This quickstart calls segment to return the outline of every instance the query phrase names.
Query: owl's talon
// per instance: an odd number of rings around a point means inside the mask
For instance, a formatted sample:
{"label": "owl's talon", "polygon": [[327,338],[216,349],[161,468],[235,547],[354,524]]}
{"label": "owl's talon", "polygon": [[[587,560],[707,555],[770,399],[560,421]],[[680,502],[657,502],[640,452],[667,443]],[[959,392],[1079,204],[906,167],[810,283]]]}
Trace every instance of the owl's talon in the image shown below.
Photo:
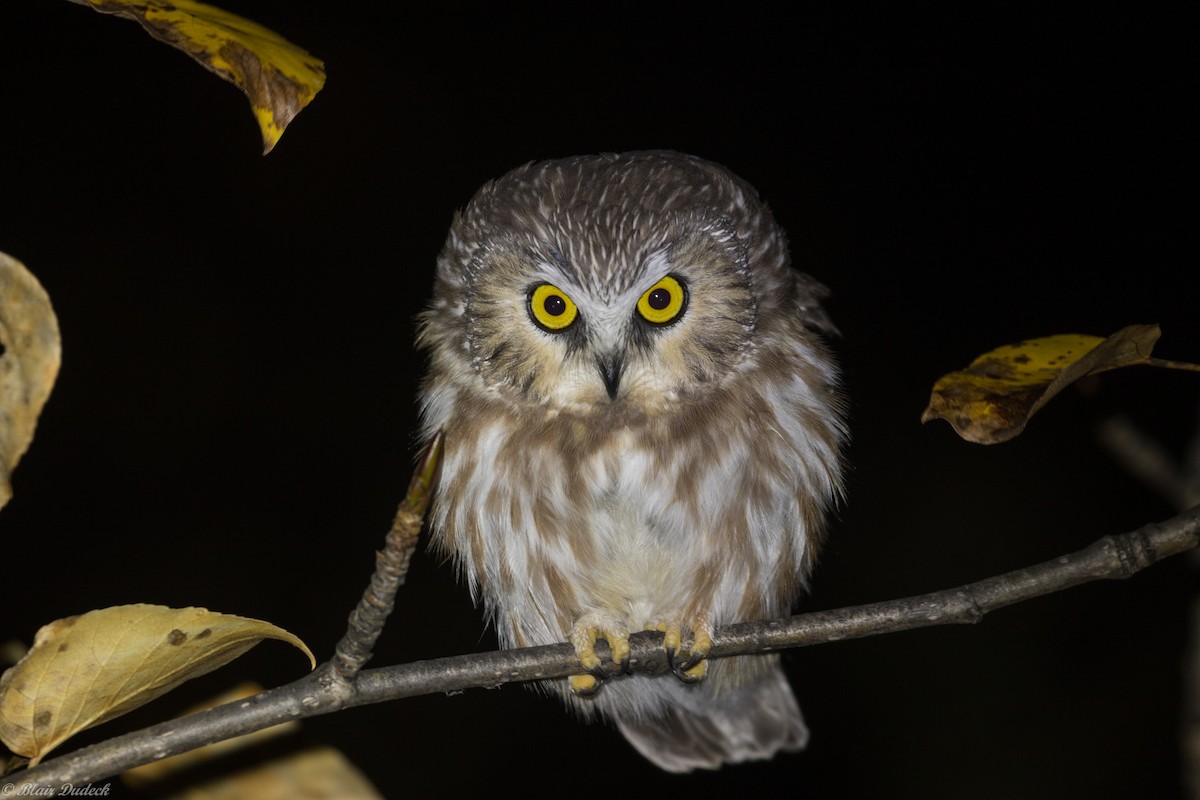
{"label": "owl's talon", "polygon": [[664,633],[664,639],[663,646],[671,663],[675,653],[679,650],[682,644],[682,628],[679,624],[660,621],[652,624],[648,629],[659,631]]}
{"label": "owl's talon", "polygon": [[579,697],[591,697],[598,693],[610,676],[602,666],[598,664],[588,669],[586,674],[573,675],[569,677],[569,685],[572,692]]}
{"label": "owl's talon", "polygon": [[[618,621],[600,613],[592,613],[577,621],[569,635],[582,667],[590,674],[573,676],[570,680],[570,687],[577,696],[587,697],[595,694],[609,677],[628,672],[631,656],[627,629]],[[596,653],[596,642],[602,638],[608,643],[613,665],[611,669],[606,669],[604,663]]]}
{"label": "owl's talon", "polygon": [[683,665],[673,669],[675,675],[682,683],[689,684],[699,683],[707,674],[708,668],[708,660],[703,658],[696,658],[692,657]]}
{"label": "owl's talon", "polygon": [[[678,623],[659,621],[651,625],[648,629],[661,631],[665,634],[663,646],[670,669],[681,682],[688,684],[696,683],[705,677],[708,667],[707,658],[712,646],[711,634],[706,624],[699,622],[691,627],[691,641],[686,651],[683,646],[685,626]],[[680,655],[686,652],[686,658]]]}
{"label": "owl's talon", "polygon": [[603,684],[602,679],[597,677],[593,674],[583,674],[569,676],[569,685],[572,692],[579,697],[590,697],[594,695],[599,691]]}
{"label": "owl's talon", "polygon": [[708,663],[704,657],[697,653],[692,653],[683,664],[679,664],[676,659],[676,653],[673,649],[667,651],[668,664],[676,677],[685,684],[691,684],[699,682],[706,675]]}
{"label": "owl's talon", "polygon": [[677,652],[675,648],[667,645],[664,649],[665,651],[667,662],[670,669],[678,675],[679,670],[679,665],[677,664],[676,657]]}
{"label": "owl's talon", "polygon": [[697,625],[694,631],[689,658],[675,674],[682,681],[686,683],[696,683],[706,676],[708,669],[708,662],[707,658],[712,648],[711,632],[707,625]]}
{"label": "owl's talon", "polygon": [[692,671],[696,666],[705,661],[704,655],[696,652],[692,652],[687,660],[683,664],[673,668],[677,673],[682,672],[686,673]]}

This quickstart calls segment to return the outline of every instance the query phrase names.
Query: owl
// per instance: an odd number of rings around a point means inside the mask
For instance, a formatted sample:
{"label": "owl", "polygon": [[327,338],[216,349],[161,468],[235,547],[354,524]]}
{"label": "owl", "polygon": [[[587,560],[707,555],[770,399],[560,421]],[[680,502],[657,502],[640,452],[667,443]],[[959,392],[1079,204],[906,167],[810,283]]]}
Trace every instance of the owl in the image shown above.
{"label": "owl", "polygon": [[[762,758],[804,746],[808,733],[776,655],[707,660],[714,630],[725,624],[786,615],[810,574],[827,515],[841,495],[845,427],[836,366],[820,334],[833,329],[820,305],[825,289],[791,267],[784,235],[752,187],[718,164],[674,152],[652,151],[577,157],[525,165],[484,186],[454,219],[438,264],[432,300],[418,320],[418,343],[430,360],[421,393],[424,436],[445,432],[441,485],[431,513],[432,547],[454,560],[507,648],[571,641],[587,673],[548,685],[584,716],[607,718],[648,760],[673,773]],[[630,633],[660,630],[674,675],[627,675]],[[612,655],[602,663],[595,646],[603,638]]]}

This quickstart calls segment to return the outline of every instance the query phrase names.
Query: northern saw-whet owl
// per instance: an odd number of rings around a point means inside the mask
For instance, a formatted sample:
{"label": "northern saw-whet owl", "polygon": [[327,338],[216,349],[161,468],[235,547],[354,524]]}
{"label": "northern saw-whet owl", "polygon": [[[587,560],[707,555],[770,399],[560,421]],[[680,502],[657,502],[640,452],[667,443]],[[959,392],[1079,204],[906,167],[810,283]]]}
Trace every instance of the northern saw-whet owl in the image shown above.
{"label": "northern saw-whet owl", "polygon": [[[753,188],[719,165],[671,151],[649,151],[529,163],[484,186],[454,220],[438,263],[433,299],[419,320],[419,342],[431,359],[421,398],[424,436],[445,431],[441,484],[432,514],[433,547],[454,558],[508,648],[571,641],[589,674],[547,684],[583,715],[610,719],[645,757],[670,772],[713,767],[802,748],[809,734],[776,655],[705,660],[715,627],[787,614],[811,571],[827,513],[840,495],[845,426],[836,367],[818,332],[833,329],[819,304],[825,289],[791,267],[784,235]],[[675,676],[621,676],[605,682],[628,658],[630,632],[660,630]],[[601,664],[594,644],[606,639],[616,665]]]}

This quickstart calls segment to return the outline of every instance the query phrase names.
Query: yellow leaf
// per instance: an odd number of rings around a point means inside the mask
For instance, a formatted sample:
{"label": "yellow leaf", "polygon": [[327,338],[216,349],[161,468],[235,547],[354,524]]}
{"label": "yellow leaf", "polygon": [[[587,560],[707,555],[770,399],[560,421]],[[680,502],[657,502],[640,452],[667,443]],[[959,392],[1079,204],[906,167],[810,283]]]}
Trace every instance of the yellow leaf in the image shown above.
{"label": "yellow leaf", "polygon": [[138,604],[102,609],[52,622],[39,630],[29,654],[0,677],[0,739],[13,752],[30,758],[35,766],[45,754],[77,732],[116,717],[142,705],[186,681],[225,665],[266,638],[283,640],[302,650],[315,668],[315,660],[306,646],[293,634],[262,621],[193,608],[174,609],[155,605]]}
{"label": "yellow leaf", "polygon": [[948,421],[963,439],[980,444],[999,443],[1018,436],[1034,413],[1066,386],[1087,375],[1130,365],[1158,363],[1163,366],[1188,367],[1149,358],[1161,332],[1157,325],[1132,325],[1106,338],[1074,334],[1051,336],[1000,347],[979,357],[964,370],[945,375],[935,383],[929,405],[922,416],[922,422],[940,418]]}
{"label": "yellow leaf", "polygon": [[311,101],[325,84],[324,63],[267,28],[216,7],[193,0],[74,0],[89,5],[97,11],[132,19],[140,23],[150,35],[185,52],[204,67],[241,88],[250,100],[252,110],[262,132],[265,155],[273,148],[292,119]]}
{"label": "yellow leaf", "polygon": [[60,367],[61,353],[58,324],[47,294],[35,277],[18,261],[0,252],[0,508],[11,498],[10,476],[33,439],[37,419],[51,391]]}
{"label": "yellow leaf", "polygon": [[259,765],[199,783],[191,784],[172,794],[154,794],[164,800],[294,800],[298,798],[336,798],[340,800],[382,800],[382,796],[362,773],[338,751],[330,747],[320,746],[306,749],[290,755],[273,759]]}

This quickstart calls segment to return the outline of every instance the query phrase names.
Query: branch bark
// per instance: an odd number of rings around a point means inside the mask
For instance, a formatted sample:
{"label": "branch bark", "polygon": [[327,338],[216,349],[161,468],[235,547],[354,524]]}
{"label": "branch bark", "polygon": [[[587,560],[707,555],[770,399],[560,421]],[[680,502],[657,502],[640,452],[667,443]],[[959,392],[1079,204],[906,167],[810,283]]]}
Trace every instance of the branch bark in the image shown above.
{"label": "branch bark", "polygon": [[432,499],[439,473],[443,436],[439,430],[423,450],[404,499],[399,506],[383,550],[377,553],[375,572],[359,603],[349,617],[347,631],[336,646],[330,674],[335,680],[350,681],[370,659],[372,650],[394,606],[394,598],[405,577],[423,525],[425,514]]}
{"label": "branch bark", "polygon": [[[334,712],[340,709],[421,695],[565,677],[582,671],[570,644],[547,646],[442,658],[359,672],[346,678],[327,663],[303,679],[251,698],[130,733],[45,762],[34,769],[8,776],[13,794],[36,789],[39,796],[48,796],[54,787],[98,781],[132,767],[289,720]],[[784,619],[731,625],[716,632],[711,658],[767,652],[946,624],[976,623],[993,610],[1096,580],[1126,578],[1157,562],[1200,545],[1200,509],[1199,505],[1168,520],[1122,534],[1105,536],[1084,549],[1046,562],[959,587],[897,600],[798,615]],[[659,632],[642,632],[631,636],[631,672],[659,674],[669,671]]]}

